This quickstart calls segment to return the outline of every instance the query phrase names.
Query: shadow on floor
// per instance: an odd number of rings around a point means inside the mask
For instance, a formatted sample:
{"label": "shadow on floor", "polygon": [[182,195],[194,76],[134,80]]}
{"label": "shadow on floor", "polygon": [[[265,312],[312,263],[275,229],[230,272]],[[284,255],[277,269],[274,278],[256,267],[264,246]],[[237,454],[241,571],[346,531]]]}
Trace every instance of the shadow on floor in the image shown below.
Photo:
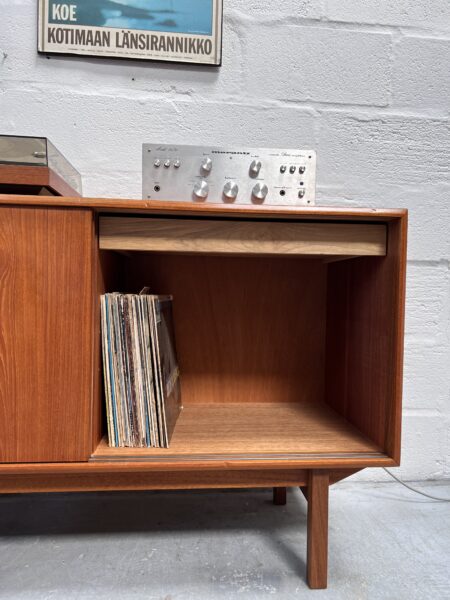
{"label": "shadow on floor", "polygon": [[98,535],[168,532],[176,535],[195,532],[235,531],[237,535],[256,530],[282,559],[286,566],[304,579],[305,562],[286,538],[286,534],[292,533],[298,539],[304,537],[306,542],[306,503],[299,493],[289,491],[287,506],[275,506],[272,502],[272,490],[258,490],[192,491],[75,493],[12,495],[0,495],[0,537]]}

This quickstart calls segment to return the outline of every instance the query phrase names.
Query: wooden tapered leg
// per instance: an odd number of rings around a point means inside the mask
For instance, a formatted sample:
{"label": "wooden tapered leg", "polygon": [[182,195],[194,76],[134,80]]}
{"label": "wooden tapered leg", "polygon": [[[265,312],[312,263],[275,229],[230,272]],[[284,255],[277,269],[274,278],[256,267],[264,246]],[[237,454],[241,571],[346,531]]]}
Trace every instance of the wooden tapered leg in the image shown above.
{"label": "wooden tapered leg", "polygon": [[309,475],[308,496],[307,548],[307,580],[311,589],[323,589],[327,587],[328,549],[328,505],[329,483],[329,475],[327,471],[319,470],[311,470]]}
{"label": "wooden tapered leg", "polygon": [[273,490],[273,503],[276,505],[285,505],[286,503],[286,487],[274,487]]}

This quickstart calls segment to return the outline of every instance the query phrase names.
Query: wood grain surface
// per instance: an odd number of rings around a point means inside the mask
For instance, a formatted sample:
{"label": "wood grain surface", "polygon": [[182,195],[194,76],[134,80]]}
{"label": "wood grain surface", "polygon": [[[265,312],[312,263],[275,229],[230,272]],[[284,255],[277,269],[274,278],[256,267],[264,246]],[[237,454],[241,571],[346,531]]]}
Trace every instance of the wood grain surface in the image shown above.
{"label": "wood grain surface", "polygon": [[307,578],[309,586],[313,589],[323,589],[327,587],[328,553],[328,507],[329,485],[329,475],[327,471],[319,470],[311,470],[309,473],[309,479],[307,493],[308,509],[307,532]]}
{"label": "wood grain surface", "polygon": [[397,209],[321,206],[304,206],[276,207],[268,205],[217,205],[191,202],[179,202],[115,198],[90,198],[62,197],[46,198],[27,196],[4,195],[0,194],[0,204],[15,204],[22,205],[78,207],[88,208],[100,213],[111,213],[116,212],[130,215],[135,214],[158,215],[163,217],[174,216],[182,216],[201,217],[206,216],[236,219],[255,219],[312,220],[316,221],[326,220],[370,222],[386,222],[397,219],[407,214],[407,209]]}
{"label": "wood grain surface", "polygon": [[133,253],[130,258],[122,262],[122,278],[128,291],[138,292],[147,284],[155,293],[172,294],[175,334],[181,377],[183,403],[240,402],[289,402],[322,400],[324,396],[326,283],[326,267],[317,261],[292,258],[211,257],[207,256],[160,255]]}
{"label": "wood grain surface", "polygon": [[47,476],[33,474],[21,475],[10,475],[0,477],[0,493],[16,493],[57,492],[132,490],[198,489],[245,488],[269,488],[275,486],[299,486],[308,481],[307,472],[303,470],[287,470],[277,469],[273,470],[217,471],[209,470],[198,472],[185,472],[181,471],[163,472],[132,472],[103,474],[93,473],[76,474],[66,473],[55,474]]}
{"label": "wood grain surface", "polygon": [[137,460],[133,458],[121,461],[95,460],[95,458],[83,462],[45,463],[0,463],[0,477],[12,475],[38,475],[43,479],[58,474],[107,474],[112,476],[118,473],[163,472],[181,471],[198,472],[212,470],[218,472],[222,472],[238,470],[269,470],[280,469],[287,470],[310,469],[325,469],[345,471],[370,467],[390,467],[395,466],[395,462],[384,454],[378,453],[319,455],[296,455],[297,457],[273,455],[268,458],[247,458],[237,455],[203,458],[190,457],[182,460],[179,456],[148,460]]}
{"label": "wood grain surface", "polygon": [[[33,188],[45,188],[52,194],[59,196],[66,196],[79,197],[78,192],[74,189],[59,175],[51,168],[41,166],[11,165],[2,164],[0,167],[0,188],[8,186],[19,186],[23,189],[27,187],[31,189],[30,193],[33,193]],[[53,204],[49,201],[48,206],[56,206],[64,203]],[[25,204],[22,201],[21,205]]]}
{"label": "wood grain surface", "polygon": [[[0,493],[27,493],[57,491],[90,491],[176,489],[252,488],[259,487],[286,486],[273,488],[274,504],[286,504],[286,487],[300,487],[306,491],[309,481],[309,471],[300,469],[287,469],[231,470],[225,471],[211,469],[200,471],[185,471],[135,472],[137,471],[104,473],[90,472],[79,473],[63,472],[48,475],[36,474],[12,474],[0,476]],[[354,470],[330,471],[330,484],[354,473]]]}
{"label": "wood grain surface", "polygon": [[403,340],[405,292],[406,250],[406,217],[388,226],[388,254],[386,258],[357,258],[351,261],[330,264],[328,276],[327,345],[326,375],[326,399],[335,409],[382,448],[396,461],[400,460]]}
{"label": "wood grain surface", "polygon": [[391,358],[392,364],[391,379],[388,385],[388,400],[386,408],[386,424],[384,442],[385,451],[399,466],[401,457],[402,406],[404,346],[406,286],[407,256],[407,240],[408,218],[406,214],[404,217],[389,224],[388,229],[390,248],[389,260],[386,266],[393,292],[390,299],[392,303],[391,311],[392,333],[393,341],[391,347]]}
{"label": "wood grain surface", "polygon": [[380,449],[324,403],[253,403],[242,403],[186,404],[178,420],[169,448],[110,448],[105,437],[94,453],[92,458],[98,461],[152,460],[172,457],[189,458],[216,458],[220,459],[237,457],[258,458],[284,457],[289,458],[305,456],[363,454],[377,453]]}
{"label": "wood grain surface", "polygon": [[0,213],[0,462],[34,462],[87,460],[90,453],[91,367],[92,337],[92,213],[87,210],[73,210],[2,207]]}
{"label": "wood grain surface", "polygon": [[100,249],[133,250],[159,252],[174,252],[220,254],[263,255],[281,255],[384,256],[386,252],[386,226],[378,224],[293,223],[225,221],[219,220],[159,219],[100,216]]}

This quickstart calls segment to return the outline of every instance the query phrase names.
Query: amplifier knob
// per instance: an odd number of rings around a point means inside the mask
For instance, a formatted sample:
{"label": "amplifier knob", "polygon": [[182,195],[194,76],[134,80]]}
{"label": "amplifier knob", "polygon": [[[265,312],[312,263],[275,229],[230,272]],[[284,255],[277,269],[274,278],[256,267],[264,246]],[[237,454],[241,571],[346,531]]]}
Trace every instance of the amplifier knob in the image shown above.
{"label": "amplifier knob", "polygon": [[223,189],[223,193],[226,198],[230,200],[232,200],[236,199],[239,190],[238,186],[235,182],[231,181],[230,181],[225,184],[225,185]]}
{"label": "amplifier knob", "polygon": [[249,173],[250,171],[250,176],[255,177],[259,174],[262,165],[260,160],[253,160],[250,165]]}
{"label": "amplifier knob", "polygon": [[266,197],[268,193],[268,188],[266,184],[257,183],[253,188],[252,191],[252,195],[255,199],[260,200],[264,200]]}
{"label": "amplifier knob", "polygon": [[207,182],[203,180],[200,181],[195,183],[193,190],[193,194],[198,198],[200,199],[204,199],[208,196],[209,190],[209,186]]}
{"label": "amplifier knob", "polygon": [[207,157],[205,158],[204,158],[201,164],[201,170],[206,173],[210,173],[212,168],[212,162],[211,158]]}
{"label": "amplifier knob", "polygon": [[154,167],[158,168],[159,166],[160,168],[161,163],[160,159],[156,158],[158,159],[155,159],[154,163]]}

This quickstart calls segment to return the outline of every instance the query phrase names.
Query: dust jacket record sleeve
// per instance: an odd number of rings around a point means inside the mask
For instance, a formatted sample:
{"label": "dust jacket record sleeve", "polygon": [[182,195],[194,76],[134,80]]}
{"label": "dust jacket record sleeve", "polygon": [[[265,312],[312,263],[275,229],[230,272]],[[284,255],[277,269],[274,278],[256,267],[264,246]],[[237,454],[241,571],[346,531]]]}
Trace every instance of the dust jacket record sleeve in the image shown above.
{"label": "dust jacket record sleeve", "polygon": [[168,447],[179,415],[182,409],[179,373],[172,316],[172,297],[148,294],[130,294],[110,293],[101,296],[101,321],[104,381],[109,445],[113,447]]}

